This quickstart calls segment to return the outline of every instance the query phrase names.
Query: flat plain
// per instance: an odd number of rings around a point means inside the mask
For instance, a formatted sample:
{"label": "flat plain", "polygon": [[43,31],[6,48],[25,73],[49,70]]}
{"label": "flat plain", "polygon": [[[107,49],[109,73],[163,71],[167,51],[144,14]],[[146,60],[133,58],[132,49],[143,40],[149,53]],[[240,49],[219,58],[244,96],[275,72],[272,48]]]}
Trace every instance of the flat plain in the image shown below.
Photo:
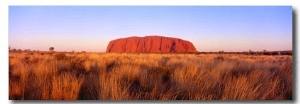
{"label": "flat plain", "polygon": [[157,54],[151,53],[147,54],[137,53],[81,53],[59,52],[9,52],[9,99],[12,100],[290,100],[293,98],[292,81],[293,76],[292,65],[292,55],[255,55],[233,54]]}

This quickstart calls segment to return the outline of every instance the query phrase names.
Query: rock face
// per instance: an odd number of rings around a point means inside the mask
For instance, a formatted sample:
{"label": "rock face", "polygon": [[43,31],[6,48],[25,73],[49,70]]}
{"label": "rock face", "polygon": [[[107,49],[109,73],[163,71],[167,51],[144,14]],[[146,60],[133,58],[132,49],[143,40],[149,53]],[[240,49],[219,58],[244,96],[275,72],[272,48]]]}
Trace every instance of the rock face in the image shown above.
{"label": "rock face", "polygon": [[148,53],[150,52],[156,53],[179,52],[196,52],[196,50],[194,46],[191,42],[184,40],[176,38],[167,37],[159,36],[146,36],[144,37],[132,37],[122,38],[110,41],[107,47],[106,53],[107,52],[116,52],[135,53],[133,52],[142,53]]}

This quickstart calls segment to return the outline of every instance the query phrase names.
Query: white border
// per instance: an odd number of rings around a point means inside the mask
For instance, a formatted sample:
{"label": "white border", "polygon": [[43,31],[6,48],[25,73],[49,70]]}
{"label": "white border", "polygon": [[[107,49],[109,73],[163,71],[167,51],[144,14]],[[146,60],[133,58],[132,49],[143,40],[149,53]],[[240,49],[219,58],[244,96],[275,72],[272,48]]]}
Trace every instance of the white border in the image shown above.
{"label": "white border", "polygon": [[[300,3],[296,0],[205,0],[207,1],[201,0],[64,0],[66,1],[58,0],[0,0],[0,43],[1,41],[0,48],[1,52],[0,57],[0,66],[1,66],[0,70],[2,74],[0,77],[1,84],[0,89],[1,94],[0,95],[0,102],[6,104],[11,103],[13,102],[8,100],[8,44],[8,6],[35,5],[40,5],[44,6],[49,5],[74,5],[78,6],[85,5],[98,5],[96,6],[105,5],[160,5],[196,5],[221,6],[225,5],[230,6],[246,6],[253,5],[266,6],[279,5],[288,6],[292,5],[294,10],[295,10],[297,15],[299,14],[298,11],[299,5]],[[293,79],[296,84],[295,86],[299,86],[298,85],[298,79]],[[299,95],[297,98],[294,98],[297,104]],[[293,92],[299,94],[298,90]],[[298,35],[296,40],[300,40]],[[297,71],[296,75],[299,75],[299,71]],[[298,55],[297,60],[300,59]],[[296,24],[299,24],[298,20]],[[296,30],[299,30],[298,26]],[[298,50],[298,46],[297,44],[297,48]],[[298,69],[293,69],[296,70]]]}
{"label": "white border", "polygon": [[0,43],[1,41],[0,46],[0,68],[1,66],[0,71],[1,75],[0,76],[1,80],[0,78],[1,85],[0,83],[0,102],[5,104],[9,103],[8,98],[8,63],[8,10],[7,1],[0,0]]}
{"label": "white border", "polygon": [[293,3],[292,0],[209,0],[203,1],[205,0],[83,0],[71,0],[73,1],[65,0],[66,1],[60,0],[9,0],[8,4],[11,5],[290,5]]}

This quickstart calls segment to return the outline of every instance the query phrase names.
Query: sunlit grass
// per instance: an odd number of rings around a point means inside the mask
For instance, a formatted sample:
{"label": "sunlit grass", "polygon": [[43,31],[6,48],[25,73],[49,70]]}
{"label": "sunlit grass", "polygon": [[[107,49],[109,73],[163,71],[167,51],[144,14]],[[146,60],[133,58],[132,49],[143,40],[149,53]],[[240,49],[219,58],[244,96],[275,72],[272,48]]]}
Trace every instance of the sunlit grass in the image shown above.
{"label": "sunlit grass", "polygon": [[268,56],[262,55],[256,56],[252,55],[218,54],[141,54],[115,53],[90,53],[78,54],[65,53],[43,54],[39,53],[29,54],[25,52],[21,53],[10,52],[9,57],[9,100],[37,99],[70,100],[91,99],[114,100],[292,100],[292,56],[285,55],[279,56]]}

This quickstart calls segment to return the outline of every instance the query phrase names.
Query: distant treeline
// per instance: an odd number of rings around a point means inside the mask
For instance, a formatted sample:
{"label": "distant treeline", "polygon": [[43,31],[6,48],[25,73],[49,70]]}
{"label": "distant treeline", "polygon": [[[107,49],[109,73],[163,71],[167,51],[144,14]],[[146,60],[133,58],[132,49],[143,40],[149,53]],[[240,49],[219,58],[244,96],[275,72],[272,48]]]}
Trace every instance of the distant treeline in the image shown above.
{"label": "distant treeline", "polygon": [[[129,53],[132,54],[236,54],[253,55],[292,55],[293,52],[291,51],[254,51],[248,50],[250,51],[238,52],[226,52],[222,51],[216,52],[197,52],[199,51],[195,52],[167,52],[169,53],[164,52],[160,52],[146,53]],[[26,52],[43,53],[50,53],[48,52],[53,53],[53,52],[58,53],[65,53],[74,54],[87,53],[91,53],[89,52],[84,51],[78,52],[73,52],[75,51],[69,52],[61,52],[49,51],[45,51],[33,50],[27,49],[23,50],[19,49],[13,49],[8,51],[13,52]],[[101,53],[106,53],[104,52],[98,52]],[[122,52],[119,53],[122,54]],[[94,53],[96,52],[91,52]]]}
{"label": "distant treeline", "polygon": [[[170,52],[166,53],[162,52],[154,52],[150,54],[236,54],[252,55],[292,55],[292,51],[258,51],[254,52],[256,51],[252,51],[236,52],[228,52],[221,51],[217,52]],[[148,54],[150,53],[129,53],[132,54]],[[120,53],[121,55],[121,52]]]}
{"label": "distant treeline", "polygon": [[255,51],[243,52],[225,52],[219,51],[221,52],[196,52],[196,54],[238,54],[253,55],[292,55],[292,51],[259,51],[253,52]]}

